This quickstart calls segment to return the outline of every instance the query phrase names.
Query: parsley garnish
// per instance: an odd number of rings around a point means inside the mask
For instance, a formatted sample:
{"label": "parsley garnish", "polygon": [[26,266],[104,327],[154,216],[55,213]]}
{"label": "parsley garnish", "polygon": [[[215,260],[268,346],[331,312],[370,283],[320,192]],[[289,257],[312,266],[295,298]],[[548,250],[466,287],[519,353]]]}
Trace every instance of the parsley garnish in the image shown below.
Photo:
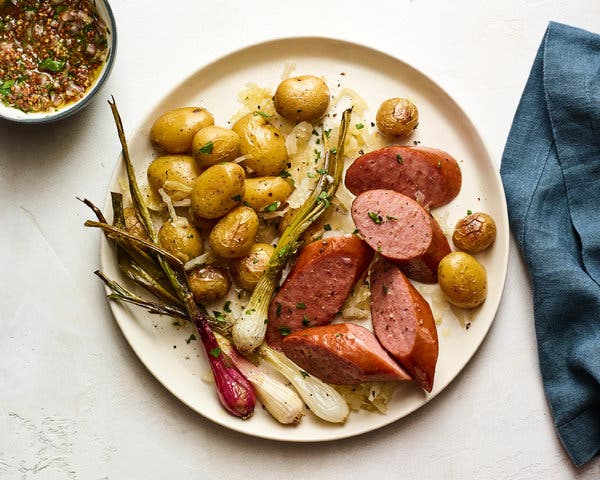
{"label": "parsley garnish", "polygon": [[218,358],[221,352],[221,351],[220,347],[215,347],[209,351],[209,354],[216,358]]}
{"label": "parsley garnish", "polygon": [[359,130],[363,128],[364,128],[364,124],[360,123],[359,123],[355,125],[356,129]]}
{"label": "parsley garnish", "polygon": [[382,223],[383,219],[378,213],[372,212],[368,212],[368,215],[371,220],[376,224],[378,224],[378,225]]}
{"label": "parsley garnish", "polygon": [[280,317],[282,312],[282,304],[280,302],[276,302],[276,317]]}
{"label": "parsley garnish", "polygon": [[62,71],[64,68],[66,63],[65,61],[46,59],[38,64],[38,68],[41,70],[49,71],[54,73]]}
{"label": "parsley garnish", "polygon": [[240,196],[239,194],[234,196],[233,195],[232,200],[236,202],[240,202],[242,199],[241,194]]}
{"label": "parsley garnish", "polygon": [[232,312],[230,305],[231,305],[231,301],[229,300],[227,300],[224,305],[223,308],[225,312],[230,313]]}
{"label": "parsley garnish", "polygon": [[322,203],[324,204],[325,208],[328,208],[330,204],[329,197],[326,191],[322,191],[318,196],[317,198],[317,202]]}
{"label": "parsley garnish", "polygon": [[316,178],[317,176],[317,174],[309,171],[308,173],[307,171],[307,177],[310,178]]}
{"label": "parsley garnish", "polygon": [[324,168],[320,168],[316,170],[319,174],[326,174],[329,172]]}
{"label": "parsley garnish", "polygon": [[259,115],[266,119],[267,119],[271,116],[266,113],[262,111],[257,111],[253,112],[254,117],[255,116]]}
{"label": "parsley garnish", "polygon": [[386,215],[386,219],[389,221],[396,220],[398,220],[398,218],[388,215]]}
{"label": "parsley garnish", "polygon": [[214,146],[212,141],[209,141],[200,148],[198,149],[198,153],[207,155],[212,153]]}
{"label": "parsley garnish", "polygon": [[308,327],[310,325],[310,321],[309,317],[305,314],[303,317],[302,324],[304,327]]}
{"label": "parsley garnish", "polygon": [[325,130],[324,133],[327,138],[329,138],[330,137],[331,129],[327,129],[329,130]]}
{"label": "parsley garnish", "polygon": [[305,378],[311,375],[307,372],[303,370],[300,370],[301,375],[302,373],[303,378]]}
{"label": "parsley garnish", "polygon": [[225,322],[225,318],[223,314],[219,311],[213,311],[213,315],[214,315],[217,321],[221,322]]}
{"label": "parsley garnish", "polygon": [[279,202],[277,201],[274,202],[267,206],[263,209],[266,212],[272,212],[276,211],[279,206]]}
{"label": "parsley garnish", "polygon": [[280,177],[285,178],[291,177],[291,174],[286,170],[282,170],[279,174]]}
{"label": "parsley garnish", "polygon": [[323,228],[324,228],[325,231],[331,231],[332,229],[331,225],[329,224],[325,224]]}
{"label": "parsley garnish", "polygon": [[196,336],[192,333],[188,339],[186,339],[186,343],[188,344],[192,341],[195,341],[196,340]]}
{"label": "parsley garnish", "polygon": [[300,309],[306,309],[306,304],[302,302],[298,302],[296,305],[297,308]]}
{"label": "parsley garnish", "polygon": [[14,79],[10,80],[7,80],[0,84],[0,95],[6,96],[9,95],[12,87],[15,83]]}
{"label": "parsley garnish", "polygon": [[181,325],[179,321],[174,321],[172,324],[173,326],[180,327]]}
{"label": "parsley garnish", "polygon": [[337,153],[337,149],[335,148],[333,148],[330,150],[331,154],[335,155]]}
{"label": "parsley garnish", "polygon": [[401,156],[402,155],[397,154],[396,156],[396,160],[399,164],[403,164],[403,160]]}
{"label": "parsley garnish", "polygon": [[387,285],[383,285],[383,291],[385,295],[387,295],[389,290],[389,289]]}
{"label": "parsley garnish", "polygon": [[290,327],[285,325],[282,325],[278,327],[279,332],[282,336],[286,336],[290,334],[291,333],[291,329]]}
{"label": "parsley garnish", "polygon": [[467,209],[467,215],[471,215],[472,213],[473,212],[469,209],[468,211]]}

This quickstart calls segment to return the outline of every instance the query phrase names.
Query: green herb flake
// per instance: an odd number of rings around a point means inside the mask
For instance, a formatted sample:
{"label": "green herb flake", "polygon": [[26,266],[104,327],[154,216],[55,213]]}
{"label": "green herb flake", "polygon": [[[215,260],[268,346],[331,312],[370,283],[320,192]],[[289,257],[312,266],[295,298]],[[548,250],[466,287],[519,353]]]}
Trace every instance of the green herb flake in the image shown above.
{"label": "green herb flake", "polygon": [[303,317],[302,324],[304,327],[308,327],[310,325],[310,321],[309,317],[305,314]]}
{"label": "green herb flake", "polygon": [[182,324],[178,321],[174,321],[173,323],[172,321],[172,325],[178,327],[182,326],[180,325]]}
{"label": "green herb flake", "polygon": [[188,344],[192,341],[193,341],[197,340],[196,336],[192,333],[188,339],[186,339],[186,343]]}
{"label": "green herb flake", "polygon": [[320,168],[316,170],[318,173],[324,175],[324,174],[328,174],[328,171],[324,168]]}
{"label": "green herb flake", "polygon": [[308,173],[307,171],[307,177],[313,179],[311,178],[316,178],[318,175],[315,173],[309,171]]}
{"label": "green herb flake", "polygon": [[379,253],[383,252],[382,251],[382,249],[381,245],[377,245],[376,250]]}
{"label": "green herb flake", "polygon": [[282,311],[282,304],[280,302],[276,302],[276,316],[278,319],[281,315]]}
{"label": "green herb flake", "polygon": [[467,210],[467,215],[471,215],[473,213],[472,210],[468,209],[470,210]]}
{"label": "green herb flake", "polygon": [[332,155],[333,153],[333,155],[337,154],[337,150],[336,148],[332,148],[330,151]]}
{"label": "green herb flake", "polygon": [[359,130],[364,128],[364,124],[360,123],[359,123],[355,125],[356,129]]}
{"label": "green herb flake", "polygon": [[301,375],[302,373],[303,378],[309,377],[310,375],[309,373],[303,370],[300,370]]}
{"label": "green herb flake", "polygon": [[15,83],[15,79],[13,79],[2,82],[0,85],[0,95],[5,96],[9,95],[11,90],[11,89]]}
{"label": "green herb flake", "polygon": [[270,115],[262,111],[256,111],[252,113],[255,116],[259,115],[266,119],[270,118]]}
{"label": "green herb flake", "polygon": [[323,203],[326,209],[327,208],[328,208],[330,204],[330,202],[328,194],[326,191],[322,191],[318,196],[317,198],[317,202],[319,203]]}
{"label": "green herb flake", "polygon": [[296,305],[297,308],[300,309],[306,309],[306,304],[302,302],[298,302]]}
{"label": "green herb flake", "polygon": [[376,224],[378,224],[378,225],[382,223],[383,219],[378,213],[374,212],[368,212],[368,215],[371,220]]}
{"label": "green herb flake", "polygon": [[213,314],[216,320],[220,322],[224,322],[226,321],[224,315],[219,311],[213,311]]}
{"label": "green herb flake", "polygon": [[268,212],[272,212],[276,211],[279,206],[279,201],[275,201],[264,208],[263,211]]}
{"label": "green herb flake", "polygon": [[45,59],[37,65],[39,69],[45,71],[54,72],[54,73],[62,71],[66,65],[65,61],[49,59]]}
{"label": "green herb flake", "polygon": [[223,309],[226,313],[230,313],[232,312],[231,307],[231,302],[232,301],[228,300],[224,303]]}
{"label": "green herb flake", "polygon": [[324,228],[325,231],[331,231],[332,229],[331,225],[329,224],[325,224],[323,228]]}
{"label": "green herb flake", "polygon": [[321,152],[319,150],[315,149],[314,152],[316,157],[315,160],[316,161],[320,159],[321,159]]}
{"label": "green herb flake", "polygon": [[397,217],[389,216],[391,215],[386,215],[386,219],[389,221],[398,220],[398,218]]}
{"label": "green herb flake", "polygon": [[281,258],[285,256],[287,252],[287,246],[282,246],[277,252],[278,259],[279,258]]}
{"label": "green herb flake", "polygon": [[396,156],[396,160],[399,164],[403,164],[404,161],[403,160],[400,154],[397,154]]}
{"label": "green herb flake", "polygon": [[279,176],[283,178],[287,178],[291,177],[291,173],[286,170],[282,170],[279,174]]}
{"label": "green herb flake", "polygon": [[205,143],[202,147],[198,149],[198,153],[208,155],[212,153],[214,148],[214,145],[212,141],[208,141],[210,142]]}
{"label": "green herb flake", "polygon": [[331,133],[332,129],[327,129],[329,130],[325,130],[324,133],[327,138],[329,138]]}
{"label": "green herb flake", "polygon": [[240,196],[239,194],[232,197],[233,202],[234,201],[237,202],[241,202],[242,200],[241,194]]}
{"label": "green herb flake", "polygon": [[353,229],[352,235],[357,235],[359,232],[358,228],[357,230],[356,228],[354,231]]}
{"label": "green herb flake", "polygon": [[383,287],[384,296],[385,295],[387,295],[389,291],[389,287],[388,286],[384,284]]}
{"label": "green herb flake", "polygon": [[278,328],[279,332],[282,336],[286,336],[290,334],[291,334],[291,328],[288,326],[284,325],[280,325]]}
{"label": "green herb flake", "polygon": [[221,353],[221,348],[219,347],[215,347],[209,351],[209,354],[216,358],[220,358],[219,357]]}

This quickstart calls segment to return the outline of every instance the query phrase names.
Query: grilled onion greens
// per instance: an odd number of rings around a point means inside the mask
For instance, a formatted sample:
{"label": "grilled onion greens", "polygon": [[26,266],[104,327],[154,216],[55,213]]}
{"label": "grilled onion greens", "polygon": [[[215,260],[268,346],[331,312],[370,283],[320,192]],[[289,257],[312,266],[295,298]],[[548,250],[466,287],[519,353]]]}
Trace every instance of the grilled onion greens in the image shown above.
{"label": "grilled onion greens", "polygon": [[351,116],[351,108],[343,111],[339,132],[337,149],[329,149],[327,134],[322,134],[322,142],[324,150],[324,164],[323,171],[314,189],[298,211],[293,216],[289,225],[283,233],[275,249],[275,254],[271,256],[264,273],[255,288],[245,309],[234,325],[232,333],[234,343],[237,349],[246,354],[253,352],[263,343],[266,334],[268,311],[270,303],[280,278],[281,273],[287,262],[301,244],[301,236],[320,215],[329,207],[341,180],[344,164],[343,156],[344,144]]}

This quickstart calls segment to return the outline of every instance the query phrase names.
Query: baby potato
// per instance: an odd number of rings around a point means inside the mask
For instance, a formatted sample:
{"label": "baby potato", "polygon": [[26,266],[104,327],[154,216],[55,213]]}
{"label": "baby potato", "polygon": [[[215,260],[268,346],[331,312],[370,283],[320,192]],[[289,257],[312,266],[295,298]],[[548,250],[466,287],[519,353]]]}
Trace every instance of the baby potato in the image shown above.
{"label": "baby potato", "polygon": [[150,187],[157,193],[161,188],[170,196],[173,201],[180,201],[187,197],[194,183],[200,172],[191,156],[187,155],[167,155],[156,158],[149,166],[147,170],[147,176]]}
{"label": "baby potato", "polygon": [[251,207],[241,206],[230,212],[217,223],[209,235],[209,244],[212,250],[215,254],[225,258],[238,258],[247,254],[254,243],[259,224],[259,220],[257,215]]}
{"label": "baby potato", "polygon": [[262,115],[257,112],[253,112],[242,117],[234,124],[232,128],[240,137],[240,153],[249,157],[243,162],[256,173],[257,176],[262,176],[277,175],[285,166],[288,158],[286,144],[284,135],[277,129],[270,124]]}
{"label": "baby potato", "polygon": [[204,169],[222,162],[228,162],[233,160],[240,155],[240,139],[238,134],[232,130],[222,127],[213,125],[200,129],[194,136],[192,142],[192,150],[193,156],[199,168]]}
{"label": "baby potato", "polygon": [[419,118],[419,113],[416,106],[410,101],[404,98],[391,98],[383,102],[379,108],[376,117],[377,127],[382,134],[395,137],[408,137],[417,126]]}
{"label": "baby potato", "polygon": [[194,216],[207,219],[213,219],[221,217],[242,203],[244,192],[244,185],[245,173],[242,167],[234,163],[226,162],[210,167],[197,177],[193,184],[193,188],[190,195],[192,212]]}
{"label": "baby potato", "polygon": [[299,122],[304,121],[313,122],[321,118],[325,113],[329,105],[330,95],[328,87],[324,81],[317,77],[310,75],[305,75],[286,79],[280,83],[273,98],[276,111],[283,117],[291,121]]}
{"label": "baby potato", "polygon": [[479,212],[469,215],[459,220],[455,227],[452,238],[454,245],[460,249],[470,253],[476,253],[486,249],[495,241],[497,231],[495,222],[491,216],[485,213]]}
{"label": "baby potato", "polygon": [[193,269],[186,273],[188,283],[194,299],[198,303],[211,302],[222,298],[227,294],[231,286],[231,282],[225,270],[212,265],[205,265]]}
{"label": "baby potato", "polygon": [[192,148],[192,139],[196,132],[202,128],[214,124],[214,118],[210,112],[203,108],[199,107],[184,107],[172,110],[165,113],[158,118],[151,127],[150,138],[153,145],[169,153],[175,154],[180,153],[190,152]]}
{"label": "baby potato", "polygon": [[163,224],[158,233],[158,238],[162,247],[185,263],[203,253],[203,242],[200,232],[189,223],[179,225],[173,223],[170,219]]}
{"label": "baby potato", "polygon": [[459,307],[466,308],[473,308],[483,303],[487,295],[487,276],[485,268],[473,257],[467,253],[463,252],[452,252],[444,257],[438,265],[438,281],[440,288],[447,298],[449,302]]}
{"label": "baby potato", "polygon": [[245,188],[244,201],[257,212],[264,211],[265,207],[270,205],[277,201],[282,203],[289,197],[292,192],[292,185],[280,176],[270,176],[268,177],[259,177],[246,179],[245,184]]}
{"label": "baby potato", "polygon": [[239,286],[247,290],[253,290],[263,274],[271,256],[275,250],[273,246],[263,243],[254,243],[251,247],[247,255],[235,260],[232,264],[232,271],[233,277]]}

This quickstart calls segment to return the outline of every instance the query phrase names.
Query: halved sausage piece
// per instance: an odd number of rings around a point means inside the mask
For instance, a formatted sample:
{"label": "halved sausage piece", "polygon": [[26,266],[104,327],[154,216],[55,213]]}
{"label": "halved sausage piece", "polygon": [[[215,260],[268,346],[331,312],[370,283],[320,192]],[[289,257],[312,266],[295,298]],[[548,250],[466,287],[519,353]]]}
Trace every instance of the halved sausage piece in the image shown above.
{"label": "halved sausage piece", "polygon": [[356,281],[365,273],[373,257],[373,252],[363,240],[354,235],[319,240],[309,243],[302,250],[294,266],[270,304],[266,340],[274,348],[280,349],[283,338],[287,335],[306,328],[330,323],[344,303]]}
{"label": "halved sausage piece", "polygon": [[404,195],[391,190],[369,190],[356,197],[352,205],[351,212],[355,225],[366,242],[375,250],[402,267],[407,275],[415,280],[427,283],[435,283],[437,279],[437,267],[442,258],[451,251],[449,244],[437,222],[419,203]]}
{"label": "halved sausage piece", "polygon": [[372,332],[361,326],[349,323],[344,323],[310,328],[287,336],[283,342],[283,351],[288,357],[304,370],[326,382],[337,384],[356,384],[373,381],[399,381],[410,380],[410,377],[380,345]]}
{"label": "halved sausage piece", "polygon": [[381,344],[408,372],[427,392],[431,392],[433,384],[438,353],[438,339],[436,327],[430,306],[396,265],[380,258],[374,264],[371,271],[370,287],[371,291],[371,310],[372,322],[375,334]]}
{"label": "halved sausage piece", "polygon": [[353,194],[358,195],[366,191],[376,189],[387,189],[394,190],[419,201],[425,206],[432,208],[447,204],[459,194],[462,181],[462,175],[456,160],[446,152],[436,149],[418,146],[390,146],[370,152],[356,159],[346,172],[345,185]]}

